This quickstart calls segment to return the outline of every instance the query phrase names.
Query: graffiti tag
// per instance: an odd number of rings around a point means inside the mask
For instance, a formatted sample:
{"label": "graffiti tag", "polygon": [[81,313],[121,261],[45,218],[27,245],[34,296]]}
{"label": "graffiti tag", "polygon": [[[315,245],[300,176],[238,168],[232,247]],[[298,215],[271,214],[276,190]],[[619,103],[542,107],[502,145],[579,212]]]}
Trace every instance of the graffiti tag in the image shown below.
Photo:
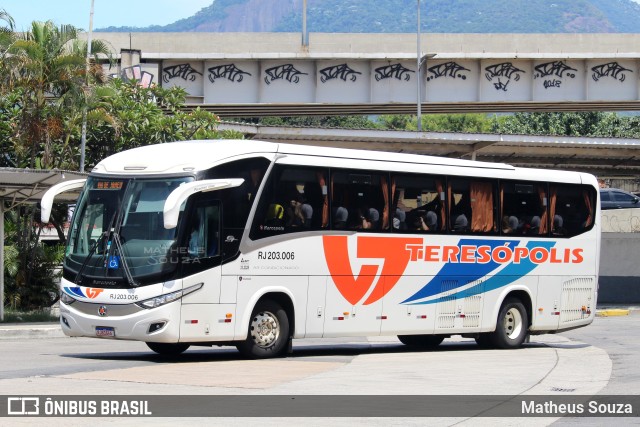
{"label": "graffiti tag", "polygon": [[302,75],[308,75],[308,73],[305,73],[298,70],[291,64],[285,64],[274,67],[266,69],[265,72],[267,75],[264,79],[265,83],[269,85],[273,81],[283,79],[291,83],[298,83],[300,79],[299,76]]}
{"label": "graffiti tag", "polygon": [[553,61],[551,62],[545,63],[538,65],[534,67],[536,72],[534,75],[534,79],[538,78],[542,78],[550,76],[555,76],[563,79],[565,73],[567,73],[567,76],[571,78],[575,78],[577,69],[567,66],[564,61]]}
{"label": "graffiti tag", "polygon": [[454,62],[449,62],[437,65],[428,68],[428,74],[427,81],[443,77],[459,78],[465,81],[467,77],[465,74],[461,74],[465,71],[470,71],[470,70]]}
{"label": "graffiti tag", "polygon": [[[512,81],[520,81],[520,73],[525,73],[525,71],[517,68],[510,62],[506,62],[504,63],[496,64],[485,68],[485,76],[487,80],[493,82],[495,89],[498,90],[507,91],[508,84]],[[496,78],[497,82],[492,81]],[[507,82],[502,80],[506,78]]]}
{"label": "graffiti tag", "polygon": [[241,82],[246,74],[247,75],[251,76],[251,74],[240,69],[233,64],[226,64],[208,68],[208,78],[211,83],[215,83],[215,79],[225,78],[232,82]]}
{"label": "graffiti tag", "polygon": [[624,68],[617,63],[619,62],[611,62],[609,63],[603,64],[592,68],[593,73],[592,76],[593,80],[597,82],[600,78],[607,77],[611,77],[621,82],[625,82],[626,76],[625,71],[632,72],[634,71]]}
{"label": "graffiti tag", "polygon": [[319,71],[322,75],[321,80],[322,83],[326,83],[327,81],[339,78],[344,81],[348,81],[346,80],[349,79],[353,82],[355,82],[357,77],[356,74],[363,74],[360,72],[358,72],[352,69],[346,64],[343,64],[327,67]]}
{"label": "graffiti tag", "polygon": [[197,75],[201,75],[203,74],[195,70],[190,64],[186,63],[163,68],[163,82],[168,83],[172,79],[177,78],[181,78],[186,81],[196,81]]}
{"label": "graffiti tag", "polygon": [[375,69],[375,78],[377,82],[384,79],[393,78],[400,80],[410,81],[411,75],[408,73],[415,73],[415,71],[409,69],[403,66],[399,63],[396,64],[379,67]]}

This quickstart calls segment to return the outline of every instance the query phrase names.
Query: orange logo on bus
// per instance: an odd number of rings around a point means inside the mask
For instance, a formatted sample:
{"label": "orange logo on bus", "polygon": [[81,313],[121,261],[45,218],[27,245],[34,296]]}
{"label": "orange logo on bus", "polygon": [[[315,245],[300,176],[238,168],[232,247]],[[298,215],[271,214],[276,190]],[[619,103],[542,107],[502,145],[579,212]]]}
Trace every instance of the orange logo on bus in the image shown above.
{"label": "orange logo on bus", "polygon": [[357,304],[368,292],[373,287],[368,297],[363,304],[367,305],[378,301],[395,286],[404,272],[410,260],[411,252],[406,249],[408,245],[414,245],[421,244],[423,240],[419,238],[395,238],[358,236],[356,257],[362,259],[379,259],[383,260],[381,271],[378,273],[379,265],[363,264],[356,277],[353,271],[350,260],[347,236],[323,236],[323,242],[325,257],[331,276],[337,288],[346,300],[353,305]]}

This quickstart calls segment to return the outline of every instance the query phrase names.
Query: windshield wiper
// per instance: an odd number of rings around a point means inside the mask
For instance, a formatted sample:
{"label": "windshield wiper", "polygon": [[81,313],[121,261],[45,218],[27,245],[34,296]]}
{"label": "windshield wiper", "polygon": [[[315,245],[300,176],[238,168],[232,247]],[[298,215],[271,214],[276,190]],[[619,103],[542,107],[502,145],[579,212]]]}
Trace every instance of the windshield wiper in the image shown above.
{"label": "windshield wiper", "polygon": [[138,285],[134,280],[129,268],[124,251],[120,238],[119,233],[114,230],[111,233],[111,237],[115,243],[116,249],[120,254],[120,258],[125,275],[128,281],[130,286],[137,287]]}
{"label": "windshield wiper", "polygon": [[[89,250],[88,253],[76,275],[74,282],[77,284],[81,284],[81,275],[84,269],[93,256],[96,249],[102,240],[109,236],[112,231],[113,233],[113,226],[116,216],[117,212],[114,212],[109,222],[109,226],[107,228],[94,243]],[[102,261],[104,264],[104,251]]]}

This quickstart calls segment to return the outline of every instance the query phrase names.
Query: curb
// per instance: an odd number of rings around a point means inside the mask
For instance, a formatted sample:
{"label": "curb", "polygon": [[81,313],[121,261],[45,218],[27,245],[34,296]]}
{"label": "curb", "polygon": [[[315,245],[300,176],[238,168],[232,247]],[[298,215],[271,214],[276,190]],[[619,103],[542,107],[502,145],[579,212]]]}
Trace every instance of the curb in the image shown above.
{"label": "curb", "polygon": [[59,324],[55,323],[50,326],[36,325],[24,325],[16,326],[12,325],[10,326],[0,325],[0,341],[4,340],[19,339],[35,339],[58,338],[66,337],[65,336]]}
{"label": "curb", "polygon": [[629,309],[604,309],[602,310],[597,310],[596,315],[596,316],[601,317],[625,316],[627,316],[631,313]]}

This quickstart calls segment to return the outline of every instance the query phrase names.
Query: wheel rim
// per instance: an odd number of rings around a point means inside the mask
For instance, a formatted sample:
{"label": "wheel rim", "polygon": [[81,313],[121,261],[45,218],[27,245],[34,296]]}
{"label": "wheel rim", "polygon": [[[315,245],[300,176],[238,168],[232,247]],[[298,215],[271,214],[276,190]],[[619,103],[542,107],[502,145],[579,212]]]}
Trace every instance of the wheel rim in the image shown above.
{"label": "wheel rim", "polygon": [[260,312],[254,316],[250,326],[251,334],[254,342],[261,348],[267,348],[273,345],[278,340],[280,333],[280,325],[277,318],[273,313],[267,312]]}
{"label": "wheel rim", "polygon": [[517,339],[520,335],[522,331],[523,325],[522,316],[519,310],[515,308],[510,308],[507,312],[504,319],[504,330],[507,338],[512,339]]}

